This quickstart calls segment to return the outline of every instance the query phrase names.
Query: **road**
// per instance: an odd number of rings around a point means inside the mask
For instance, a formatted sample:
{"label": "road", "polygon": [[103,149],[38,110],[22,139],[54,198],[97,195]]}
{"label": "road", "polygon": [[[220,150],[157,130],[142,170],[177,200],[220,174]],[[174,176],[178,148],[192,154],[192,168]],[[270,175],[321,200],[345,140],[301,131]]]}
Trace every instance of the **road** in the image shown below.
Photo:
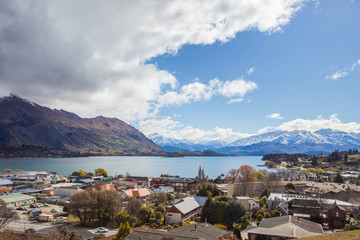
{"label": "road", "polygon": [[48,223],[42,222],[33,222],[25,221],[22,221],[18,222],[12,222],[6,226],[6,230],[7,229],[18,231],[22,231],[21,232],[27,229],[33,228],[37,233],[48,233],[56,229],[56,225]]}

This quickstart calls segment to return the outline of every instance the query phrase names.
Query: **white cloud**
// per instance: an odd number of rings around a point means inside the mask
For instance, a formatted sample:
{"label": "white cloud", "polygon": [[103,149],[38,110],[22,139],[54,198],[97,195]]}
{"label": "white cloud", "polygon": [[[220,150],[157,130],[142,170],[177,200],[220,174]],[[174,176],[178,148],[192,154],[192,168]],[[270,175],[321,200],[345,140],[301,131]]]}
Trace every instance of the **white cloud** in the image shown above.
{"label": "white cloud", "polygon": [[244,101],[243,97],[248,93],[254,90],[258,89],[256,82],[246,81],[242,79],[229,80],[224,82],[217,79],[209,80],[209,84],[205,84],[198,82],[191,83],[187,85],[183,85],[178,92],[174,91],[169,91],[164,94],[159,96],[157,100],[158,104],[157,107],[159,108],[164,106],[179,105],[186,104],[203,100],[207,101],[211,99],[214,95],[220,95],[228,98],[237,97],[226,102],[229,104]]}
{"label": "white cloud", "polygon": [[266,118],[275,119],[283,119],[283,117],[278,113],[272,113],[274,114],[270,114],[266,116]]}
{"label": "white cloud", "polygon": [[341,70],[339,70],[332,74],[326,76],[325,78],[327,79],[336,80],[340,78],[342,78],[348,75],[352,72],[358,69],[360,65],[360,59],[351,65],[351,67],[347,67]]}
{"label": "white cloud", "polygon": [[257,131],[257,134],[262,134],[267,132],[271,132],[271,131],[275,130],[275,128],[270,126],[262,128]]}
{"label": "white cloud", "polygon": [[251,68],[247,70],[247,74],[250,75],[256,70],[254,69],[256,68],[252,67]]}
{"label": "white cloud", "polygon": [[144,133],[146,136],[159,135],[165,138],[180,140],[186,140],[192,143],[199,143],[204,144],[209,143],[213,141],[219,141],[225,143],[230,143],[242,138],[247,137],[252,135],[248,134],[234,132],[231,128],[222,128],[216,127],[210,131],[206,131],[201,129],[190,126],[185,126],[178,121],[173,120],[171,117],[160,119],[152,119],[141,121],[139,121],[139,125],[140,131]]}
{"label": "white cloud", "polygon": [[277,130],[291,131],[296,130],[305,130],[314,132],[315,131],[322,129],[329,129],[347,132],[352,132],[359,133],[360,131],[360,124],[355,122],[343,123],[337,116],[337,114],[332,114],[328,119],[321,117],[323,116],[318,116],[318,118],[312,120],[308,119],[297,119],[290,121],[284,123],[277,127]]}
{"label": "white cloud", "polygon": [[339,78],[341,78],[346,76],[350,73],[347,71],[338,71],[330,75],[328,75],[327,74],[326,79],[337,80]]}
{"label": "white cloud", "polygon": [[[175,0],[133,1],[109,0],[105,2],[92,0],[32,1],[0,1],[0,43],[1,47],[0,62],[0,95],[6,95],[11,92],[45,105],[56,108],[63,108],[78,113],[82,116],[106,115],[128,120],[136,120],[155,115],[154,108],[157,104],[156,100],[164,93],[164,89],[174,88],[179,84],[173,75],[165,71],[161,71],[154,65],[148,64],[147,60],[166,53],[174,54],[185,44],[212,44],[217,41],[224,43],[234,38],[237,33],[253,29],[266,33],[270,33],[281,30],[301,7],[304,0],[277,0],[271,1],[261,0],[227,1],[218,0],[206,1]],[[247,83],[230,81],[224,84],[222,94],[228,97],[241,97],[249,91],[240,86]],[[174,101],[184,102],[210,98],[212,93],[198,85],[186,86],[198,92],[185,95],[188,99]],[[184,94],[191,89],[180,88]],[[227,85],[236,87],[233,89],[225,89]]]}

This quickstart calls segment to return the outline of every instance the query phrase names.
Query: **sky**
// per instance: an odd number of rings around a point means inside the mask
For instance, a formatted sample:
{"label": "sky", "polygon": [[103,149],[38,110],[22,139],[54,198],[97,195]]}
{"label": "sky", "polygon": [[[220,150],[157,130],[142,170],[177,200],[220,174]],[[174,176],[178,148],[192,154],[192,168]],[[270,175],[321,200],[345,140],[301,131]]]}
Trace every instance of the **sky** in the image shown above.
{"label": "sky", "polygon": [[305,130],[314,131],[325,128],[360,133],[360,122],[357,107],[359,101],[360,59],[359,0],[318,0],[284,0],[194,1],[186,0],[128,1],[106,0],[21,1],[5,0],[0,2],[0,97],[13,93],[42,105],[73,112],[82,117],[106,116],[119,118],[131,124],[148,136],[160,135],[168,138],[183,139],[198,143],[216,140],[229,142],[255,134],[278,130]]}

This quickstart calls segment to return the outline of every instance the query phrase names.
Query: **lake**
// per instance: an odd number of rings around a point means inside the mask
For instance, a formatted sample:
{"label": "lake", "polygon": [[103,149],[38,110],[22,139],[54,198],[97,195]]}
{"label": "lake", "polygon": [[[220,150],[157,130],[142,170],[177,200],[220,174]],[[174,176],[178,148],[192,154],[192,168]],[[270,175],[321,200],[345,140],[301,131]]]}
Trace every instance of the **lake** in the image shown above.
{"label": "lake", "polygon": [[54,171],[62,175],[69,175],[73,172],[81,169],[87,172],[92,171],[97,168],[103,168],[108,171],[108,174],[114,176],[118,174],[124,174],[128,173],[134,176],[148,176],[157,177],[162,174],[179,175],[182,177],[196,177],[200,165],[205,169],[205,174],[214,179],[222,173],[226,174],[231,168],[238,168],[242,165],[248,165],[252,166],[256,169],[263,169],[266,167],[259,167],[265,162],[261,160],[262,156],[244,156],[194,157],[170,158],[155,156],[97,156],[95,157],[69,158],[47,158],[25,159],[0,159],[0,170],[9,168],[14,170],[19,169],[25,170]]}

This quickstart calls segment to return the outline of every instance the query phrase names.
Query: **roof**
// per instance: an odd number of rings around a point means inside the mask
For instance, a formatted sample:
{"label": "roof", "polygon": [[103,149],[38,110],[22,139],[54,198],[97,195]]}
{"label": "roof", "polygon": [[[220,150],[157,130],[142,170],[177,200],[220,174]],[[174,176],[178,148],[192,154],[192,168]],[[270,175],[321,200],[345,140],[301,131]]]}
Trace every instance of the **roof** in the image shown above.
{"label": "roof", "polygon": [[317,223],[291,216],[283,216],[279,217],[263,219],[258,227],[253,229],[247,229],[246,232],[254,234],[263,235],[277,236],[281,237],[298,238],[324,234],[323,230],[321,225]]}
{"label": "roof", "polygon": [[124,191],[125,194],[130,197],[144,197],[150,195],[150,193],[148,189],[144,188],[140,189],[131,189]]}
{"label": "roof", "polygon": [[23,194],[8,194],[10,195],[6,195],[0,196],[0,199],[4,200],[6,204],[20,201],[30,200],[34,200],[35,198],[35,197]]}
{"label": "roof", "polygon": [[318,200],[312,199],[294,199],[292,202],[292,206],[294,207],[298,207],[315,208],[320,208],[320,204],[319,204]]}
{"label": "roof", "polygon": [[3,185],[12,185],[13,183],[13,182],[7,179],[0,179],[0,186]]}
{"label": "roof", "polygon": [[203,207],[207,199],[207,197],[199,196],[194,196],[195,199],[201,207]]}
{"label": "roof", "polygon": [[219,237],[225,233],[226,233],[226,231],[214,226],[210,224],[200,223],[196,224],[190,225],[186,225],[168,232],[168,235],[175,236],[183,236],[182,240],[186,238],[183,237],[194,237],[197,239],[211,240],[215,240],[219,239]]}
{"label": "roof", "polygon": [[181,213],[185,214],[190,212],[200,207],[199,203],[197,202],[193,196],[190,196],[183,199],[178,203],[174,205],[174,206],[167,211],[170,212],[172,211],[170,210],[174,208],[174,207],[178,209]]}
{"label": "roof", "polygon": [[[138,231],[134,231],[124,239],[129,240],[158,240],[167,235],[169,235],[164,233],[146,232]],[[197,240],[200,238],[193,237],[179,236],[175,236],[171,235],[173,240]]]}

